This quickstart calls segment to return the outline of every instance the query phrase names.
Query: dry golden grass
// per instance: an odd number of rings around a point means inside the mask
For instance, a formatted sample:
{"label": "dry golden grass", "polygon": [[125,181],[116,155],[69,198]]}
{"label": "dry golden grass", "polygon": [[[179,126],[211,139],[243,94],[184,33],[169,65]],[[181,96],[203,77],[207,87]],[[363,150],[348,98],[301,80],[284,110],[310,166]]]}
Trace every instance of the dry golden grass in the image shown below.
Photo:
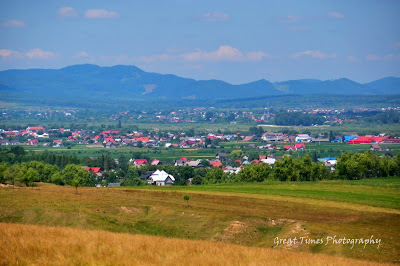
{"label": "dry golden grass", "polygon": [[104,265],[225,265],[285,265],[289,264],[306,265],[379,265],[376,263],[317,254],[239,246],[231,244],[212,242],[176,239],[151,236],[114,233],[103,231],[95,231],[58,227],[54,227],[0,223],[0,265],[34,264],[39,265],[79,264]]}
{"label": "dry golden grass", "polygon": [[[301,198],[297,201],[284,197],[266,197],[262,195],[219,193],[192,193],[188,208],[181,195],[189,191],[155,191],[124,189],[79,188],[76,194],[74,187],[40,186],[33,188],[0,188],[0,222],[66,227],[94,230],[104,230],[108,232],[152,235],[175,238],[214,241],[264,248],[271,248],[274,244],[274,237],[287,238],[299,237],[307,235],[311,238],[322,238],[335,235],[348,238],[368,238],[372,235],[383,240],[379,249],[370,244],[365,249],[360,245],[350,249],[350,245],[301,245],[289,247],[291,251],[308,252],[379,262],[394,262],[399,259],[400,243],[397,238],[400,233],[400,215],[394,212],[384,212],[378,207],[374,210],[365,205],[358,208],[341,207],[341,203],[329,204],[325,201],[318,202],[314,200],[306,201]],[[277,249],[287,249],[286,245],[280,245]]]}

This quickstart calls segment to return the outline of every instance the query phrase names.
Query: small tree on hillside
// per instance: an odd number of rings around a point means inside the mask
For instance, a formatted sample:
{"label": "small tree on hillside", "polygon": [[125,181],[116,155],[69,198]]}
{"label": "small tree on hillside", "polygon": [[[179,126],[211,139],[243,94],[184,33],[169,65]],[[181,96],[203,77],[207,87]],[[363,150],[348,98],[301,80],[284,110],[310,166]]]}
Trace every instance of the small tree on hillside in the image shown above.
{"label": "small tree on hillside", "polygon": [[187,207],[189,207],[188,202],[190,200],[190,196],[186,194],[183,196],[183,198],[186,202],[187,203]]}
{"label": "small tree on hillside", "polygon": [[79,178],[76,178],[72,179],[71,185],[75,188],[75,192],[78,193],[78,187],[80,186],[80,182]]}

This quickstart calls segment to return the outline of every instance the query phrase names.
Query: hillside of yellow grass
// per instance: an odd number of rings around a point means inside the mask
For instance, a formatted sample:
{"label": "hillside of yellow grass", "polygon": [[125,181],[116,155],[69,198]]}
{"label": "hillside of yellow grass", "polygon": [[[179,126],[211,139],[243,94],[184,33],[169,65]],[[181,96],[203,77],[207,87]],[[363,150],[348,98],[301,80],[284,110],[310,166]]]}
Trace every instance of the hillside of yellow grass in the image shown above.
{"label": "hillside of yellow grass", "polygon": [[[400,216],[397,209],[377,207],[364,204],[345,203],[316,199],[309,199],[299,196],[293,197],[265,194],[239,193],[234,192],[247,188],[242,185],[229,192],[197,191],[189,191],[190,187],[184,188],[175,187],[183,191],[133,189],[81,188],[77,191],[71,187],[50,186],[44,185],[32,188],[21,187],[0,189],[0,223],[26,224],[76,228],[88,230],[102,230],[115,233],[128,233],[132,235],[145,235],[192,240],[197,240],[271,249],[275,245],[274,241],[276,237],[283,239],[306,237],[317,239],[336,236],[340,238],[345,237],[349,239],[368,239],[372,236],[382,240],[379,248],[373,244],[365,246],[358,244],[353,247],[349,244],[332,244],[323,245],[313,243],[281,244],[274,249],[287,250],[292,252],[322,254],[339,257],[378,262],[396,262],[399,258],[400,243],[396,237],[400,232]],[[388,199],[393,198],[396,205],[399,191],[387,190],[377,187],[376,192],[382,191],[382,199],[393,205]],[[366,197],[373,194],[369,187],[353,186],[351,193],[345,194],[350,196],[358,191]],[[316,193],[323,184],[312,185],[303,184],[300,190],[306,193]],[[338,184],[333,192],[339,194],[348,187]],[[185,193],[190,193],[189,208],[182,197]],[[282,191],[293,188],[293,184],[283,184]],[[266,192],[273,190],[269,185],[265,188]],[[251,188],[256,191],[256,187]]]}
{"label": "hillside of yellow grass", "polygon": [[134,265],[161,265],[275,265],[279,264],[314,265],[382,265],[375,263],[352,259],[317,254],[241,246],[224,243],[178,239],[141,235],[136,235],[59,227],[0,223],[0,265],[34,264],[39,265],[71,264]]}

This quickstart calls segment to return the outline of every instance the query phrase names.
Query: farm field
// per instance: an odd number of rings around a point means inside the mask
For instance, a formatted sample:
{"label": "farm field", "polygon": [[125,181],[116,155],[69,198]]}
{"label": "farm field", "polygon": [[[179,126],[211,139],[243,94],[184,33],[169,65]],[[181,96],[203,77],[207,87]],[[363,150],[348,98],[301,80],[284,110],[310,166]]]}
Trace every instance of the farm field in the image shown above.
{"label": "farm field", "polygon": [[286,264],[307,265],[311,263],[317,265],[377,265],[381,264],[359,260],[308,253],[301,253],[282,250],[263,249],[251,247],[245,247],[231,244],[166,238],[150,236],[112,233],[103,231],[92,231],[79,229],[26,225],[20,225],[0,223],[0,251],[2,255],[0,259],[0,264],[35,264],[40,265],[57,264],[67,264],[82,265],[91,264],[112,265],[116,263],[126,265],[241,265],[258,264],[267,265]]}
{"label": "farm field", "polygon": [[[208,241],[207,245],[237,244],[243,246],[263,248],[257,253],[284,251],[314,253],[369,261],[391,263],[399,259],[400,244],[396,236],[400,235],[400,205],[399,178],[353,181],[327,181],[311,183],[269,183],[157,188],[159,187],[131,188],[78,188],[77,192],[71,187],[63,187],[44,184],[33,188],[0,188],[0,223],[10,223],[77,228],[87,230],[102,230],[117,233],[141,234],[172,238]],[[312,243],[280,244],[272,250],[276,236],[280,239],[298,238],[317,239],[325,239],[335,236],[339,238],[359,239],[380,238],[379,250],[377,244],[366,245],[356,244],[351,249],[351,244],[320,244]],[[30,229],[18,227],[20,238],[12,241],[21,241],[26,236],[31,234]],[[48,232],[65,237],[66,233],[54,229]],[[9,228],[2,224],[0,231],[4,234]],[[183,199],[184,194],[191,196],[187,204]],[[113,235],[112,239],[119,237],[132,237],[128,235]],[[41,228],[34,227],[31,232],[40,232]],[[82,231],[82,234],[97,234],[91,231]],[[103,245],[92,244],[102,250]],[[299,260],[298,264],[308,264]],[[228,245],[226,252],[232,248]],[[47,243],[54,246],[58,243]],[[245,250],[246,254],[253,252]]]}
{"label": "farm field", "polygon": [[[267,143],[245,142],[219,142],[221,149],[204,149],[200,148],[184,149],[149,148],[142,148],[126,147],[110,149],[102,147],[87,147],[87,145],[76,145],[68,149],[68,147],[62,147],[58,148],[38,146],[22,146],[28,151],[42,152],[45,151],[61,153],[75,154],[79,157],[101,156],[101,154],[110,153],[113,158],[118,158],[121,153],[129,157],[135,153],[140,153],[151,158],[156,158],[162,161],[167,160],[171,161],[184,157],[191,159],[199,159],[214,158],[219,151],[224,151],[228,153],[236,149],[242,149],[245,153],[257,151],[261,154],[267,154],[272,153],[277,156],[281,156],[285,154],[289,154],[291,152],[283,151],[283,146],[288,144],[286,143],[272,143],[282,149],[273,151],[265,150],[261,150],[253,148],[242,148],[246,145],[253,144],[257,146],[265,145]],[[295,151],[290,154],[295,157],[301,156],[307,153],[316,151],[319,157],[334,156],[339,156],[343,152],[363,152],[370,149],[370,144],[357,144],[335,143],[306,143],[306,149],[303,151]],[[387,146],[392,154],[395,155],[400,152],[400,144],[381,145],[383,146]],[[384,152],[374,152],[379,155],[386,153]]]}

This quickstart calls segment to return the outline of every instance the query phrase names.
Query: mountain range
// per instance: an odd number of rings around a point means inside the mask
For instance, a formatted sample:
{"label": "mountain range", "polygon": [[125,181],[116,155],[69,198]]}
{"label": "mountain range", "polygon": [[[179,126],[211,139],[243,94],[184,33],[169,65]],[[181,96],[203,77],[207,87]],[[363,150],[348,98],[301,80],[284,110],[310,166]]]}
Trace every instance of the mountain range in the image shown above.
{"label": "mountain range", "polygon": [[330,94],[345,95],[381,95],[400,94],[400,78],[394,77],[389,77],[363,84],[345,78],[325,81],[313,79],[292,80],[272,83],[264,79],[245,84],[235,85],[219,80],[197,80],[179,77],[175,75],[146,72],[134,66],[119,65],[110,67],[102,67],[85,63],[84,65],[74,65],[59,69],[40,69],[10,70],[0,71],[0,94],[2,98],[9,96],[13,98],[17,98],[22,95],[26,98],[52,97],[69,99],[87,97],[91,99],[146,99],[150,98],[171,99],[218,99],[284,95]]}

